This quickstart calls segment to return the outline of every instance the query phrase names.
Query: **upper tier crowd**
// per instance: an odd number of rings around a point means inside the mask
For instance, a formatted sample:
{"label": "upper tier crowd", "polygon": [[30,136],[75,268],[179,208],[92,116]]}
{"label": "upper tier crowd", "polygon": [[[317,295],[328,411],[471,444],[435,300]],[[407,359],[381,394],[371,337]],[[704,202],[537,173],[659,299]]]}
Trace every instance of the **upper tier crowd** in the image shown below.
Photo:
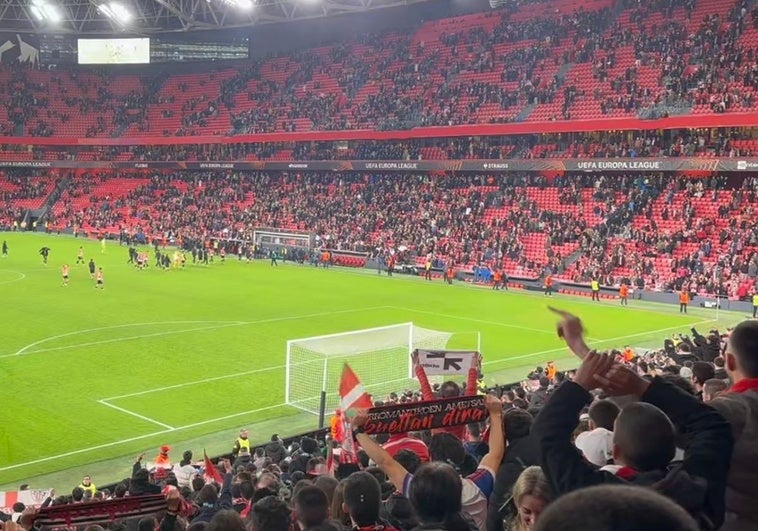
{"label": "upper tier crowd", "polygon": [[[610,116],[658,116],[704,108],[711,113],[752,110],[758,79],[758,58],[751,44],[757,31],[758,11],[750,12],[747,0],[726,3],[710,0],[598,1],[590,2],[556,2],[547,6],[532,2],[508,2],[496,11],[447,20],[427,22],[404,34],[392,32],[359,36],[350,41],[249,62],[236,69],[219,69],[175,78],[167,73],[138,76],[119,75],[90,70],[33,71],[22,66],[4,66],[0,74],[0,102],[7,109],[0,121],[0,132],[7,135],[108,137],[115,136],[178,136],[358,129],[398,130],[413,127],[498,123],[533,119],[539,121]],[[590,78],[575,69],[589,64]]]}
{"label": "upper tier crowd", "polygon": [[[170,458],[170,446],[163,446],[153,462],[138,456],[127,479],[101,489],[89,475],[67,495],[50,495],[38,509],[15,504],[12,515],[0,514],[3,531],[38,528],[92,531],[137,529],[147,531],[342,531],[348,529],[382,531],[602,531],[613,530],[694,531],[750,531],[758,520],[755,427],[758,411],[758,322],[748,320],[722,334],[717,330],[674,335],[658,350],[623,349],[600,352],[588,348],[580,319],[555,309],[560,315],[558,333],[581,361],[577,370],[561,371],[552,361],[535,369],[521,384],[487,387],[481,381],[481,367],[473,366],[465,383],[447,381],[430,387],[423,367],[414,368],[422,389],[372,398],[376,406],[484,394],[489,418],[484,422],[426,431],[370,436],[365,433],[366,410],[357,410],[348,418],[337,410],[327,434],[284,443],[277,435],[257,448],[244,428],[234,442],[231,459],[221,459],[217,466],[194,458],[191,450],[184,451],[180,461]],[[46,528],[44,522],[63,522]]]}

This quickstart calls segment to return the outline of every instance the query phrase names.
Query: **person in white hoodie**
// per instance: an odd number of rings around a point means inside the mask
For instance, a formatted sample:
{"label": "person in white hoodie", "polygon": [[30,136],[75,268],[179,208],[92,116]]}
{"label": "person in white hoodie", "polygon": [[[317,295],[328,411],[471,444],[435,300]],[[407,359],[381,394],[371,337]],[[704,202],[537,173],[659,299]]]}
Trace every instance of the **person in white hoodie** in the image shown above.
{"label": "person in white hoodie", "polygon": [[613,427],[620,410],[616,404],[608,400],[595,400],[589,408],[589,425],[590,431],[584,432],[578,435],[575,441],[575,445],[589,462],[599,467],[605,466],[612,459],[613,451]]}
{"label": "person in white hoodie", "polygon": [[191,488],[192,479],[194,478],[197,473],[197,469],[193,466],[192,461],[193,454],[189,449],[183,453],[182,460],[177,464],[174,465],[173,472],[176,477],[178,488],[186,487]]}

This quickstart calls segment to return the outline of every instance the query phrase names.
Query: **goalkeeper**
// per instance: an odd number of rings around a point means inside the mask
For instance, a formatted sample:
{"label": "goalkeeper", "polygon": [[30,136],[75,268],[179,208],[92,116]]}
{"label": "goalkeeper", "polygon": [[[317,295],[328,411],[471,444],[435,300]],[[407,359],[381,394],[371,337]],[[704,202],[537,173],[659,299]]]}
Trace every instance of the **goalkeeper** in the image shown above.
{"label": "goalkeeper", "polygon": [[[465,390],[461,390],[460,386],[456,383],[452,381],[446,381],[441,384],[438,395],[436,397],[429,383],[427,375],[424,368],[419,363],[418,356],[418,352],[414,351],[412,355],[413,368],[421,389],[422,396],[422,400],[427,401],[434,400],[437,398],[452,398],[460,396],[476,396],[478,387],[477,382],[481,367],[481,354],[477,353],[474,362],[468,371]],[[462,440],[464,439],[466,426],[453,426],[436,430],[432,430],[436,433],[443,432],[452,434]]]}

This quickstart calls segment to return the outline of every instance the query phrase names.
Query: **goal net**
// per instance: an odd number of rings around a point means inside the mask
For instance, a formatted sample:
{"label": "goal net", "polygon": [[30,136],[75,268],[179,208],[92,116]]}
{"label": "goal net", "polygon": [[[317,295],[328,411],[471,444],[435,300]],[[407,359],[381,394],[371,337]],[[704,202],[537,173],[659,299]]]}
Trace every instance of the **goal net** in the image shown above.
{"label": "goal net", "polygon": [[[339,407],[338,387],[343,366],[346,361],[358,376],[367,392],[376,398],[381,398],[392,392],[402,391],[414,385],[410,355],[414,349],[441,349],[452,348],[451,343],[460,343],[452,340],[457,334],[418,327],[411,323],[401,324],[314,337],[290,340],[287,343],[285,398],[287,404],[315,414],[319,414],[322,391],[326,393],[325,411],[329,412]],[[469,339],[469,343],[478,342],[478,333]],[[468,347],[477,347],[476,343]]]}

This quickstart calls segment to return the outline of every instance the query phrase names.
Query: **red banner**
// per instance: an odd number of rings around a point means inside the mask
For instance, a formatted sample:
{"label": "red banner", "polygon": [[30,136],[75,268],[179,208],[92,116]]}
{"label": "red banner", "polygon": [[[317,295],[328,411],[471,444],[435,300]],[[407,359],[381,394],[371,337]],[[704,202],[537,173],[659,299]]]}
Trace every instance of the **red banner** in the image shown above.
{"label": "red banner", "polygon": [[457,426],[484,421],[488,415],[485,405],[485,396],[469,396],[423,402],[378,407],[368,410],[368,420],[364,426],[366,434],[395,434]]}

